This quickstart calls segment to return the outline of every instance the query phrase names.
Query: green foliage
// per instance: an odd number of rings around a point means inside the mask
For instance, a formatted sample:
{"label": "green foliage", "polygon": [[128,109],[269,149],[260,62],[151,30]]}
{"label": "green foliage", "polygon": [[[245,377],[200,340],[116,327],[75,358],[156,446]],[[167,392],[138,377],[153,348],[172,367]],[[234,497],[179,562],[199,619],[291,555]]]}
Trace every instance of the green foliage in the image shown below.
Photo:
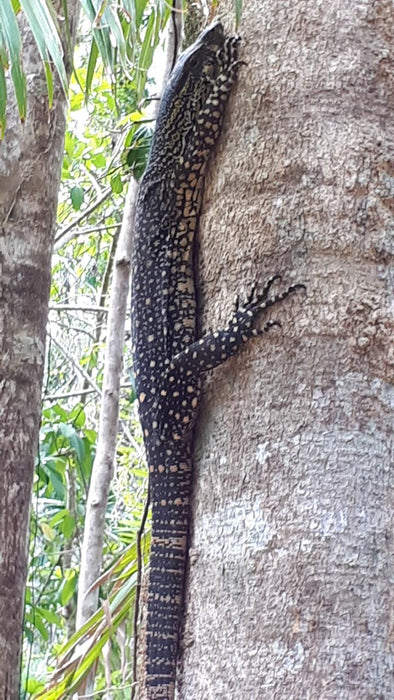
{"label": "green foliage", "polygon": [[[63,638],[66,630],[66,622],[61,609],[74,597],[79,565],[77,550],[70,556],[76,541],[77,532],[83,527],[84,508],[79,505],[85,498],[85,484],[89,477],[94,456],[96,436],[95,432],[87,430],[85,425],[86,417],[82,406],[78,404],[68,411],[56,404],[43,412],[42,424],[40,434],[40,447],[36,469],[31,526],[31,549],[29,575],[26,593],[24,627],[28,650],[26,661],[29,675],[24,688],[30,693],[42,688],[42,679],[35,677],[37,672],[43,673],[49,650]],[[70,499],[70,484],[75,484],[75,495]]]}
{"label": "green foliage", "polygon": [[[107,511],[107,536],[104,553],[107,569],[98,582],[102,606],[83,628],[68,638],[69,626],[65,617],[74,611],[78,581],[80,537],[83,529],[87,485],[94,457],[97,437],[96,431],[88,428],[89,420],[88,413],[79,402],[68,410],[57,403],[44,410],[34,488],[30,563],[25,612],[26,663],[25,668],[25,694],[47,698],[68,698],[97,661],[99,665],[96,672],[99,679],[104,669],[100,654],[105,644],[111,644],[114,669],[120,668],[120,657],[125,655],[125,646],[117,638],[116,632],[121,626],[129,639],[133,635],[132,614],[136,590],[137,557],[136,550],[136,536],[141,520],[147,473],[140,466],[139,456],[134,447],[125,443],[120,444],[118,452],[118,475]],[[124,508],[131,515],[124,519],[121,511],[116,512],[116,501],[119,505],[119,493],[125,491]],[[46,672],[55,665],[56,673],[52,676],[51,689],[44,692]],[[125,421],[130,422],[130,409],[124,401],[122,412]],[[149,533],[144,537],[143,548],[145,561],[149,550]],[[117,682],[122,684],[125,680],[119,677]],[[130,653],[127,667],[131,668]],[[137,435],[137,446],[142,439]]]}
{"label": "green foliage", "polygon": [[64,91],[67,92],[67,80],[63,57],[63,52],[57,26],[55,13],[50,0],[1,0],[0,9],[0,136],[4,133],[5,125],[5,107],[7,94],[5,89],[4,72],[9,68],[21,120],[24,121],[26,114],[26,77],[22,67],[21,52],[22,46],[19,28],[16,16],[19,12],[23,11],[27,19],[43,61],[49,99],[49,106],[52,106],[53,90],[52,62],[55,67]]}
{"label": "green foliage", "polygon": [[[86,76],[84,84],[85,100],[90,95],[99,60],[108,71],[114,84],[123,79],[134,80],[138,101],[144,97],[148,72],[152,63],[154,53],[170,14],[170,3],[158,0],[149,3],[144,0],[79,0],[89,25],[89,46]],[[0,140],[3,136],[5,128],[7,94],[6,74],[9,69],[20,117],[23,122],[26,117],[27,105],[26,78],[21,61],[21,38],[16,16],[23,11],[29,24],[42,59],[47,86],[49,107],[52,106],[54,87],[53,66],[63,89],[67,93],[67,79],[60,33],[52,0],[1,0],[0,5]],[[236,25],[238,29],[242,14],[242,0],[233,0]],[[63,0],[63,11],[67,22],[67,1]],[[212,8],[216,7],[217,2],[212,2]]]}
{"label": "green foliage", "polygon": [[53,62],[60,80],[63,89],[67,94],[67,78],[63,58],[63,52],[56,18],[56,14],[50,0],[20,0],[20,6],[25,14],[34,37],[40,54],[43,61],[47,83],[49,99],[49,106],[52,107],[53,87],[53,82],[51,66],[51,61]]}
{"label": "green foliage", "polygon": [[[125,376],[122,388],[116,475],[107,509],[104,560],[107,572],[98,583],[102,607],[82,631],[75,635],[75,612],[87,490],[96,447],[106,334],[106,314],[97,310],[107,306],[114,252],[120,226],[126,185],[132,171],[140,175],[145,167],[150,135],[143,112],[138,111],[137,76],[121,77],[116,84],[108,76],[101,63],[89,64],[90,45],[89,40],[78,47],[70,88],[68,128],[66,134],[58,214],[57,246],[53,261],[47,371],[45,381],[44,404],[34,490],[34,503],[31,525],[30,567],[26,597],[23,697],[69,697],[94,664],[97,688],[106,687],[103,651],[109,644],[113,687],[130,684],[134,602],[136,580],[135,543],[146,493],[147,478],[142,463],[142,440],[127,369],[131,362],[129,347],[125,344]],[[126,669],[120,672],[121,659],[126,659]],[[48,691],[49,672],[53,673]],[[148,551],[148,537],[145,546],[145,556]]]}
{"label": "green foliage", "polygon": [[[108,71],[114,84],[121,79],[134,80],[138,101],[144,96],[147,74],[152,62],[153,54],[170,14],[170,5],[159,1],[149,3],[145,0],[80,0],[89,28],[89,45],[86,75],[84,83],[85,99],[90,95],[99,61]],[[27,108],[26,79],[21,60],[21,38],[16,16],[21,12],[25,14],[43,62],[48,94],[49,107],[52,106],[54,87],[53,65],[63,90],[68,93],[67,78],[60,35],[52,0],[1,0],[0,5],[0,139],[4,133],[7,93],[5,76],[9,69],[18,107],[20,118],[25,121]],[[67,19],[67,3],[63,1],[64,14]]]}
{"label": "green foliage", "polygon": [[[128,630],[128,634],[132,635],[133,631],[130,625],[130,615],[135,601],[137,578],[137,555],[135,542],[129,546],[106,571],[96,584],[102,586],[108,582],[112,581],[107,595],[102,605],[85,625],[79,630],[64,644],[57,651],[58,662],[56,671],[52,678],[56,684],[46,690],[39,686],[37,697],[43,700],[58,700],[69,697],[79,688],[80,684],[98,660],[105,644],[110,644],[114,658],[114,668],[119,668],[119,643],[116,639],[116,633],[122,628]],[[149,532],[143,539],[143,548],[145,563],[149,549]],[[115,673],[114,683],[117,675],[119,684],[123,684],[124,679]],[[136,532],[131,530],[130,535],[135,540]],[[127,650],[123,647],[123,654]]]}
{"label": "green foliage", "polygon": [[136,118],[134,123],[131,127],[128,132],[125,139],[123,159],[126,164],[131,168],[134,178],[138,180],[144,172],[150,147],[153,131],[152,129],[144,124],[138,126],[138,121]]}
{"label": "green foliage", "polygon": [[[0,58],[2,69],[2,75],[4,75],[4,70],[10,68],[12,81],[14,86],[20,118],[24,121],[26,114],[26,78],[22,66],[21,54],[22,46],[19,30],[11,0],[3,0],[0,4]],[[5,126],[5,104],[0,109],[1,119],[0,128],[3,133]],[[6,98],[6,89],[4,84],[0,97]]]}

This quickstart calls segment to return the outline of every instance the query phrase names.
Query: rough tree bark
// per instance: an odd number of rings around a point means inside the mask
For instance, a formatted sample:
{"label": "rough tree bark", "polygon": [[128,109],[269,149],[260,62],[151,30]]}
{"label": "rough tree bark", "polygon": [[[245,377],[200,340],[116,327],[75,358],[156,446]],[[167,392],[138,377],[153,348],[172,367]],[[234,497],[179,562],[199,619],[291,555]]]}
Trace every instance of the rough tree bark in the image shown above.
{"label": "rough tree bark", "polygon": [[295,298],[274,313],[284,326],[250,343],[237,357],[209,376],[198,427],[196,485],[183,676],[177,697],[190,699],[359,699],[392,697],[394,656],[393,579],[394,575],[393,490],[390,460],[393,420],[393,320],[390,313],[393,215],[393,59],[394,17],[390,0],[325,0],[250,0],[245,4],[242,25],[244,67],[233,99],[226,130],[208,184],[200,238],[200,274],[205,328],[223,326],[238,292],[248,292],[255,281],[260,288],[273,273],[282,272],[286,282],[303,281],[308,285],[307,299]]}
{"label": "rough tree bark", "polygon": [[[28,113],[25,125],[20,124],[10,85],[9,89],[8,120],[4,141],[0,144],[0,275],[1,279],[0,302],[0,482],[0,699],[15,700],[19,697],[19,671],[24,591],[26,578],[29,508],[41,409],[41,389],[44,361],[45,339],[51,267],[51,256],[65,128],[66,97],[57,86],[53,108],[50,112],[41,60],[30,32],[23,21],[24,65],[27,77]],[[67,6],[73,37],[78,9],[78,0],[70,0]]]}

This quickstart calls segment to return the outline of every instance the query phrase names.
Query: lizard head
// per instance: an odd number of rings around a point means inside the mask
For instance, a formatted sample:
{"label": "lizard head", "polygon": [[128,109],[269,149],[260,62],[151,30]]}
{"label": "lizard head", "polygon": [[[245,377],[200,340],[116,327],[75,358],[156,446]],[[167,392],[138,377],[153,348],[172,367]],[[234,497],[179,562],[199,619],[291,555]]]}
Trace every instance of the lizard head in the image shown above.
{"label": "lizard head", "polygon": [[179,93],[186,82],[194,78],[198,80],[205,74],[214,76],[214,70],[218,51],[224,46],[225,38],[223,26],[220,21],[216,21],[206,28],[199,36],[195,42],[182,53],[177,62],[171,75],[168,87]]}
{"label": "lizard head", "polygon": [[237,73],[237,49],[239,37],[226,37],[221,22],[217,21],[204,30],[194,43],[180,56],[164,89],[158,113],[155,131],[147,169],[156,167],[157,162],[162,163],[166,161],[169,174],[178,167],[183,168],[183,164],[195,156],[207,159],[214,146],[219,129],[225,103]]}
{"label": "lizard head", "polygon": [[193,44],[181,54],[174,68],[164,92],[160,105],[157,121],[157,131],[159,131],[159,124],[166,128],[178,122],[178,118],[185,119],[201,106],[211,89],[211,85],[218,73],[219,69],[218,55],[225,42],[224,28],[220,21],[216,21],[204,30]]}

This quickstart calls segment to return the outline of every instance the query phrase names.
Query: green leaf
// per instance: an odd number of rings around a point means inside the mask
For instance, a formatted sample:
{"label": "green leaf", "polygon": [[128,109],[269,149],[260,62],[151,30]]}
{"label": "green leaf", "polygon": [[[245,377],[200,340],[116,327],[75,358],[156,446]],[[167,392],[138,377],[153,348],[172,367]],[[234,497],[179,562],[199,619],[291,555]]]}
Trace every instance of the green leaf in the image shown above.
{"label": "green leaf", "polygon": [[98,48],[104,64],[112,70],[114,66],[114,53],[110,38],[108,29],[102,27],[98,29],[95,26],[96,14],[96,10],[92,1],[93,0],[81,0],[81,4],[86,14],[92,25],[93,31],[93,36]]}
{"label": "green leaf", "polygon": [[126,148],[125,151],[126,156],[125,159],[128,166],[132,168],[133,176],[138,180],[144,172],[150,148],[152,135],[152,130],[144,125],[139,126],[135,129],[135,124],[131,129],[126,138],[125,143]]}
{"label": "green leaf", "polygon": [[99,52],[97,44],[94,38],[92,40],[86,75],[86,88],[85,86],[86,94],[86,101],[90,92],[95,69]]}
{"label": "green leaf", "polygon": [[119,173],[112,177],[110,183],[112,191],[116,194],[120,194],[123,190],[123,185],[121,177]]}
{"label": "green leaf", "polygon": [[97,441],[97,431],[90,429],[86,429],[84,432],[85,437],[87,438],[91,445],[95,445]]}
{"label": "green leaf", "polygon": [[45,410],[44,412],[44,416],[46,417],[52,422],[53,418],[52,417],[52,413],[53,413],[57,416],[59,416],[62,420],[66,420],[68,416],[68,414],[63,407],[56,403],[51,406],[51,408]]}
{"label": "green leaf", "polygon": [[59,430],[62,436],[70,440],[71,437],[75,435],[75,430],[73,426],[66,423],[59,423]]}
{"label": "green leaf", "polygon": [[141,24],[142,17],[147,4],[147,0],[135,0],[136,14],[135,21],[136,19],[136,26],[139,28]]}
{"label": "green leaf", "polygon": [[50,64],[48,61],[44,61],[44,67],[46,78],[48,93],[48,100],[49,108],[52,108],[53,102],[53,78]]}
{"label": "green leaf", "polygon": [[66,495],[66,490],[62,478],[56,468],[56,464],[53,460],[49,460],[44,464],[42,461],[42,466],[43,470],[47,475],[54,490],[57,496],[63,501]]}
{"label": "green leaf", "polygon": [[106,165],[106,160],[105,156],[101,153],[97,153],[97,154],[92,155],[90,159],[97,169],[98,168],[104,168]]}
{"label": "green leaf", "polygon": [[243,8],[243,0],[233,0],[234,7],[235,11],[236,23],[236,29],[238,29],[241,20]]}
{"label": "green leaf", "polygon": [[49,623],[54,624],[59,627],[62,627],[62,621],[61,617],[51,610],[50,610],[40,606],[35,608],[36,613],[38,611],[42,618],[46,619]]}
{"label": "green leaf", "polygon": [[75,408],[70,412],[69,417],[75,427],[79,429],[83,427],[86,421],[86,415],[83,409],[81,404],[77,404]]}
{"label": "green leaf", "polygon": [[20,4],[19,0],[11,0],[13,9],[15,14],[16,15],[17,15],[21,8],[20,9]]}
{"label": "green leaf", "polygon": [[40,634],[43,639],[47,641],[49,637],[48,631],[39,612],[37,608],[32,608],[30,612],[26,612],[25,617],[25,622],[29,622]]}
{"label": "green leaf", "polygon": [[[11,0],[1,0],[0,5],[0,44],[3,52],[5,50],[10,60],[11,76],[17,101],[19,114],[21,121],[24,121],[26,116],[26,79],[22,68],[21,57],[22,44],[19,29],[12,5]],[[0,112],[5,112],[5,104],[0,105]]]}
{"label": "green leaf", "polygon": [[145,86],[147,77],[147,73],[152,61],[154,50],[157,44],[154,34],[155,24],[155,13],[152,9],[147,25],[139,59],[138,69],[137,90],[140,97],[142,96]]}
{"label": "green leaf", "polygon": [[77,581],[75,571],[69,570],[68,569],[66,579],[61,589],[60,596],[60,601],[63,606],[67,604],[70,600],[74,594],[76,587],[76,583]]}
{"label": "green leaf", "polygon": [[76,524],[76,521],[74,517],[70,515],[66,515],[63,520],[61,524],[60,529],[64,536],[67,540],[71,538],[74,533]]}
{"label": "green leaf", "polygon": [[34,640],[34,636],[32,632],[29,628],[29,627],[25,625],[24,628],[24,633],[26,637],[29,644],[32,645]]}
{"label": "green leaf", "polygon": [[84,200],[84,191],[81,187],[77,186],[75,186],[71,188],[70,192],[70,196],[71,200],[74,210],[78,211],[81,207]]}
{"label": "green leaf", "polygon": [[29,694],[37,693],[39,691],[43,690],[45,687],[44,683],[40,680],[29,677],[26,684],[24,681],[23,685],[26,689]]}
{"label": "green leaf", "polygon": [[79,436],[73,426],[69,424],[61,423],[60,422],[59,427],[60,433],[69,441],[70,445],[75,452],[77,462],[79,467],[83,468],[85,463],[86,457],[86,453],[84,441]]}
{"label": "green leaf", "polygon": [[70,512],[66,509],[61,509],[50,519],[50,523],[51,527],[52,527],[64,519],[64,517]]}
{"label": "green leaf", "polygon": [[75,450],[76,455],[78,464],[81,468],[84,466],[86,454],[85,453],[85,446],[83,441],[75,432],[75,436],[70,437],[70,443],[71,447]]}
{"label": "green leaf", "polygon": [[[21,5],[27,17],[28,21],[39,51],[44,63],[49,61],[49,57],[51,57],[59,76],[64,93],[67,95],[68,91],[68,83],[63,58],[63,51],[58,29],[54,20],[55,15],[51,13],[47,3],[39,0],[20,0]],[[50,94],[51,89],[47,76],[48,94]]]}
{"label": "green leaf", "polygon": [[0,142],[4,136],[5,129],[6,123],[6,102],[7,96],[6,87],[5,74],[4,67],[0,61]]}
{"label": "green leaf", "polygon": [[103,25],[109,28],[111,34],[112,40],[115,44],[124,70],[127,71],[128,66],[127,49],[122,27],[117,12],[115,3],[108,3],[107,0],[103,0],[102,4],[102,8],[100,8],[97,17],[101,23],[101,13],[102,15]]}
{"label": "green leaf", "polygon": [[77,111],[81,109],[84,105],[84,97],[83,93],[79,91],[78,93],[73,92],[70,96],[70,111]]}
{"label": "green leaf", "polygon": [[56,535],[56,533],[54,529],[50,527],[47,523],[43,522],[42,524],[41,522],[41,528],[45,538],[46,539],[51,542],[55,539]]}

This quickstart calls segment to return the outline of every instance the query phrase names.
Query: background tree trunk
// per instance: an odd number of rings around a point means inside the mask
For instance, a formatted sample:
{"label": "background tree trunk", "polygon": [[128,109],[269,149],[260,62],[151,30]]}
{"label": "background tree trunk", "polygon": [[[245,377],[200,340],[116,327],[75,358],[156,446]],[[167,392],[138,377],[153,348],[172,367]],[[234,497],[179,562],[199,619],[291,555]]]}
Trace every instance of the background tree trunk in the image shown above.
{"label": "background tree trunk", "polygon": [[[41,410],[41,389],[44,361],[45,339],[51,267],[51,258],[65,126],[66,98],[58,86],[55,92],[53,109],[49,111],[45,80],[40,57],[30,32],[23,21],[24,65],[27,77],[28,101],[28,115],[25,125],[20,124],[10,84],[7,127],[4,140],[0,145],[0,238],[1,298],[0,315],[0,519],[0,699],[15,700],[19,697],[19,667],[24,593],[26,576],[29,512],[32,482]],[[77,0],[68,1],[68,13],[71,23],[71,36],[74,36],[78,4]]]}
{"label": "background tree trunk", "polygon": [[250,0],[245,5],[241,29],[245,62],[207,189],[199,252],[204,328],[224,326],[238,291],[247,294],[255,281],[260,289],[269,276],[281,272],[287,282],[304,281],[308,289],[306,301],[295,297],[274,313],[284,327],[251,342],[238,356],[209,376],[198,428],[196,485],[183,678],[178,697],[192,699],[384,698],[393,694],[394,620],[392,610],[394,566],[393,517],[394,510],[390,454],[392,433],[393,325],[389,309],[394,283],[389,273],[393,194],[393,49],[394,19],[391,2],[328,0],[324,3],[287,0]]}

